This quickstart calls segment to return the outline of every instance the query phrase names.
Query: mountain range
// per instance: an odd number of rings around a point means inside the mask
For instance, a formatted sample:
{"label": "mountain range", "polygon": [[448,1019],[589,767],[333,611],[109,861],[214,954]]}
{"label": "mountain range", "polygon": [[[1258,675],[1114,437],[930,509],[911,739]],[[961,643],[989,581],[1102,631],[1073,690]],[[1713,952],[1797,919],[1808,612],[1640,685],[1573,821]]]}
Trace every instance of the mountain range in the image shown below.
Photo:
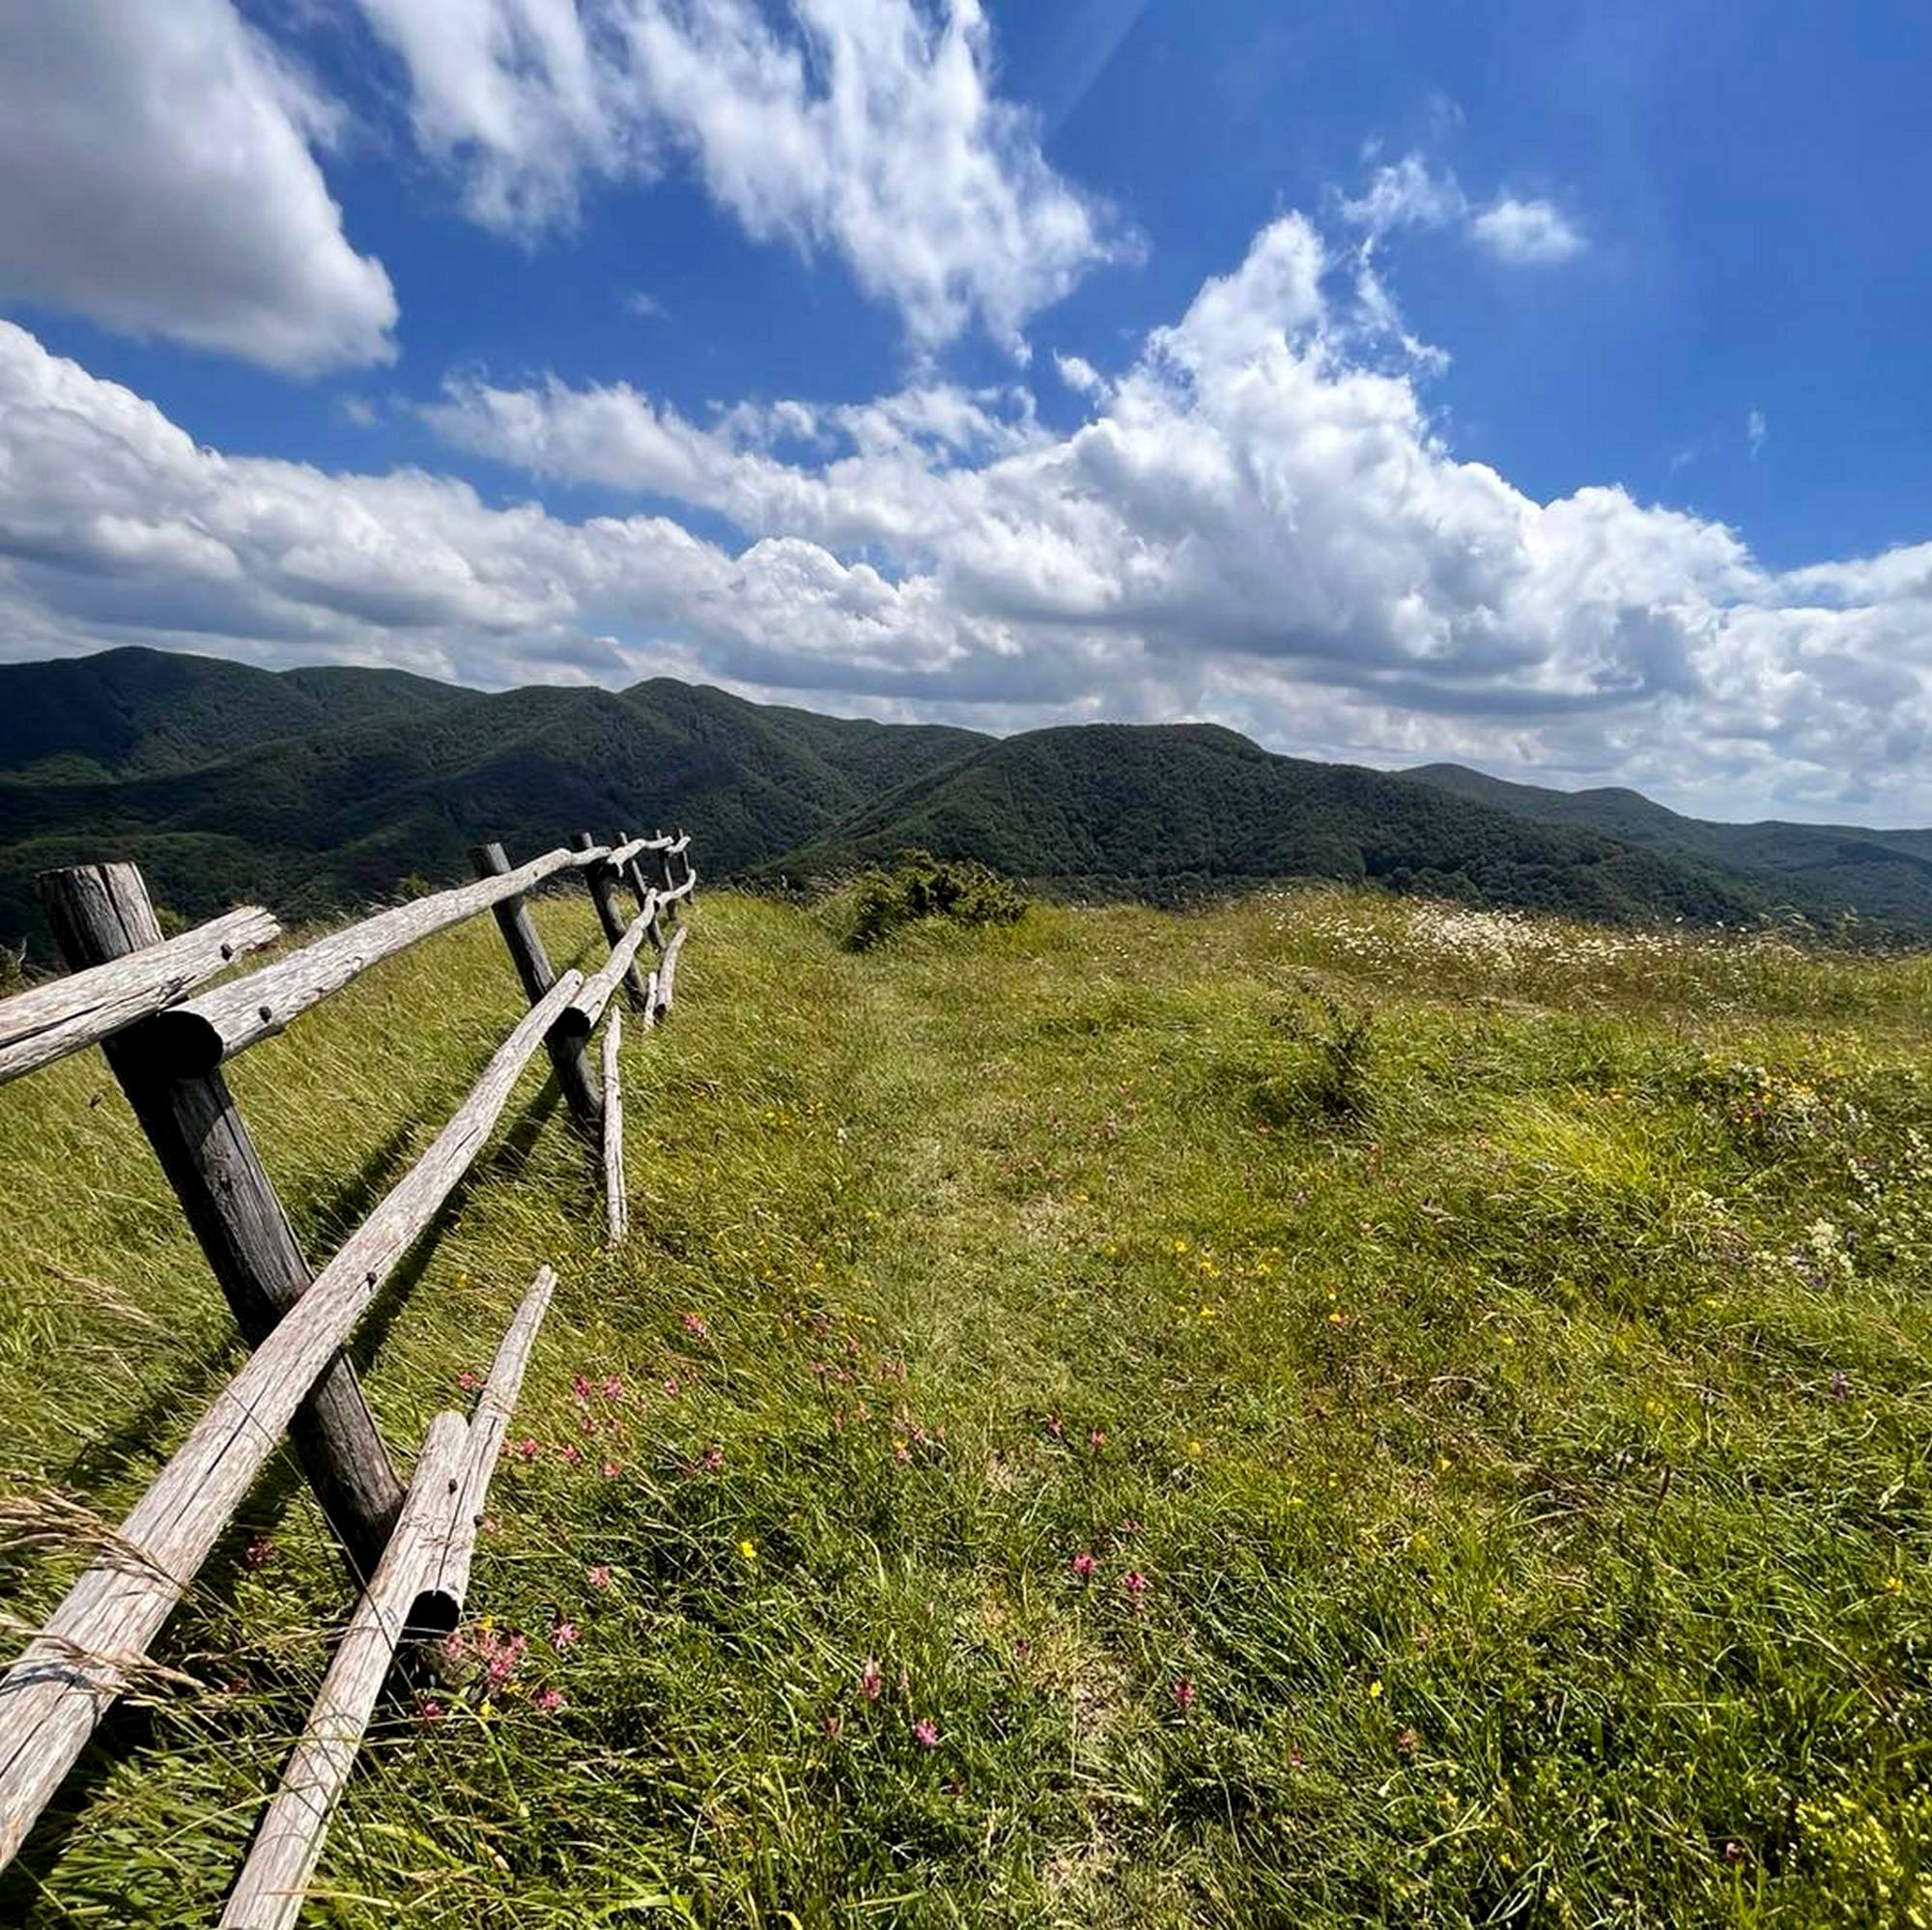
{"label": "mountain range", "polygon": [[1001,739],[952,727],[839,720],[658,677],[622,691],[547,686],[485,694],[396,671],[323,667],[275,672],[185,653],[122,648],[91,657],[0,667],[0,937],[25,936],[43,961],[32,874],[45,866],[122,857],[142,863],[156,899],[186,920],[251,898],[298,920],[469,874],[467,848],[489,837],[525,858],[582,828],[603,834],[684,824],[710,877],[808,884],[912,845],[985,863],[1055,894],[1177,899],[1299,876],[1359,881],[1478,903],[1621,921],[1748,922],[1778,912],[1891,936],[1932,935],[1932,832],[1711,822],[1680,816],[1629,790],[1565,792],[1509,783],[1449,764],[1400,775],[1277,755],[1218,725],[1102,725],[1046,728]]}

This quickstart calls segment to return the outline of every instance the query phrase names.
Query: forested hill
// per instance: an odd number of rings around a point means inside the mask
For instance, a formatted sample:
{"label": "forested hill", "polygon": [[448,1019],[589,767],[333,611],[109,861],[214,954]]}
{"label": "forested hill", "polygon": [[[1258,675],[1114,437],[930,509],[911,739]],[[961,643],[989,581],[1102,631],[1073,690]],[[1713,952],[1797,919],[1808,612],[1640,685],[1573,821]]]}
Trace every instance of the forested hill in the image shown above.
{"label": "forested hill", "polygon": [[1749,885],[1778,911],[1793,911],[1831,928],[1850,920],[1906,932],[1932,931],[1932,829],[1884,830],[1778,821],[1729,823],[1683,816],[1628,788],[1607,787],[1570,792],[1502,781],[1460,765],[1435,763],[1402,774],[1410,781],[1500,809],[1534,823],[1594,829],[1664,855],[1720,870]]}
{"label": "forested hill", "polygon": [[1215,725],[1080,725],[996,740],[969,730],[840,720],[659,678],[623,692],[542,686],[488,695],[385,669],[320,668],[273,672],[185,654],[120,649],[97,657],[0,667],[0,940],[28,935],[44,963],[32,874],[45,866],[121,856],[141,862],[161,903],[186,919],[252,898],[298,919],[468,875],[467,848],[488,836],[527,856],[578,829],[692,828],[709,877],[812,880],[914,844],[977,859],[1059,893],[1173,899],[1299,876],[1372,881],[1393,890],[1620,921],[1747,921],[1783,904],[1823,918],[1848,907],[1879,927],[1932,934],[1932,834],[1701,825],[1630,793],[1545,793],[1444,767],[1400,776],[1280,756]]}
{"label": "forested hill", "polygon": [[984,745],[968,757],[930,772],[783,861],[790,871],[810,876],[918,844],[943,857],[978,857],[1001,870],[1071,893],[1173,899],[1196,893],[1292,877],[1321,877],[1522,909],[1551,909],[1605,920],[1748,920],[1758,913],[1757,895],[1701,866],[1663,858],[1594,832],[1533,825],[1484,805],[1430,794],[1423,787],[1366,769],[1279,756],[1218,725],[1098,725],[1045,729]]}

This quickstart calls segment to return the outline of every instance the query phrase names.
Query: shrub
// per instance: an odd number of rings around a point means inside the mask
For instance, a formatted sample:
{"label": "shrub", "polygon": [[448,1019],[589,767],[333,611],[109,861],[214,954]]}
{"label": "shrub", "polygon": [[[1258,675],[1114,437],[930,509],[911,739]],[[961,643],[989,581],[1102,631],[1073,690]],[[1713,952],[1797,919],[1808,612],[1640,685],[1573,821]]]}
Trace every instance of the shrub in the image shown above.
{"label": "shrub", "polygon": [[938,918],[964,926],[1014,923],[1022,917],[1032,900],[1017,887],[976,861],[943,861],[921,849],[901,852],[890,867],[877,867],[860,876],[851,889],[846,945],[854,951],[867,951],[907,925]]}

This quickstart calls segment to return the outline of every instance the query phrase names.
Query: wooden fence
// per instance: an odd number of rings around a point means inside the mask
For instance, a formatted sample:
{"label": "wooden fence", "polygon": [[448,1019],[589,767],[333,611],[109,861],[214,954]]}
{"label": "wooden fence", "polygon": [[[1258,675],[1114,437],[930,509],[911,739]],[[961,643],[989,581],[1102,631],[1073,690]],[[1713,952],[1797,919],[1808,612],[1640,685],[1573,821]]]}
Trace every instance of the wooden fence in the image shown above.
{"label": "wooden fence", "polygon": [[[113,863],[44,873],[39,883],[69,975],[0,1004],[0,1084],[98,1043],[144,1129],[252,1352],[0,1683],[0,1868],[14,1858],[286,1433],[361,1592],[308,1724],[221,1921],[252,1930],[294,1923],[330,1815],[403,1633],[448,1633],[460,1621],[485,1492],[554,1277],[543,1267],[507,1330],[472,1417],[439,1414],[404,1488],[343,1348],[383,1285],[475,1160],[535,1052],[544,1049],[577,1125],[601,1147],[610,1241],[625,1236],[617,989],[646,1030],[668,1010],[696,876],[683,834],[600,843],[586,834],[514,869],[496,842],[472,853],[478,881],[383,911],[245,975],[213,983],[228,966],[280,935],[268,912],[247,907],[165,941],[137,866]],[[224,1062],[286,1026],[377,962],[488,909],[500,929],[528,1007],[428,1149],[320,1270],[311,1272],[225,1082]],[[599,971],[554,973],[527,910],[530,892],[571,870],[584,878],[611,953]],[[585,1048],[606,1011],[601,1082]]]}

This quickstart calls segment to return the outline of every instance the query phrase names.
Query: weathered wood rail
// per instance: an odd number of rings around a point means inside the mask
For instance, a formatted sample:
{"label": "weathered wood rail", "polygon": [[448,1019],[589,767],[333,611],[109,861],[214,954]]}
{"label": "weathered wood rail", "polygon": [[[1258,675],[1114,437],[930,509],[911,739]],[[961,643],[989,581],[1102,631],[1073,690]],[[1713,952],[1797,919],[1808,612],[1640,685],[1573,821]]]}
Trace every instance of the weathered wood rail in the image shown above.
{"label": "weathered wood rail", "polygon": [[[253,1351],[0,1682],[0,1867],[11,1861],[287,1434],[360,1588],[360,1602],[222,1923],[291,1924],[405,1627],[446,1633],[461,1616],[485,1493],[555,1276],[543,1267],[506,1331],[471,1422],[440,1415],[404,1488],[343,1349],[397,1263],[421,1237],[488,1142],[525,1071],[542,1047],[576,1121],[600,1149],[609,1243],[626,1235],[616,987],[625,985],[645,1032],[669,1008],[683,923],[666,939],[662,920],[689,907],[696,885],[686,835],[599,841],[584,834],[515,869],[497,844],[476,848],[478,881],[385,910],[204,992],[220,971],[280,934],[269,913],[248,907],[165,941],[136,866],[107,864],[43,874],[43,899],[71,974],[0,1004],[0,1083],[99,1044],[123,1088]],[[379,961],[487,910],[494,914],[528,1006],[431,1146],[325,1264],[311,1272],[222,1076],[224,1062],[287,1026]],[[611,955],[594,974],[554,973],[526,906],[532,890],[574,869],[584,873]],[[601,1091],[584,1045],[608,1009]],[[637,958],[646,941],[658,948],[659,967],[640,977]],[[620,887],[639,900],[628,924],[617,907]],[[647,884],[639,861],[654,855],[660,881]]]}

